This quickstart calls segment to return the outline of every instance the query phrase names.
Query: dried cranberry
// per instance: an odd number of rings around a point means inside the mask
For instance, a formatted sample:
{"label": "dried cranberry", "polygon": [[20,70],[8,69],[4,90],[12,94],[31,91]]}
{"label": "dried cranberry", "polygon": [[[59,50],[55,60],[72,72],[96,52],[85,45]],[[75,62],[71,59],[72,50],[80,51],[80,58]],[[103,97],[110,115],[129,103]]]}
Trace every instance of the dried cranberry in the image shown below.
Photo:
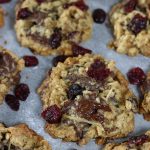
{"label": "dried cranberry", "polygon": [[135,144],[137,146],[141,145],[146,142],[149,138],[147,135],[140,135],[142,136],[133,137],[129,139],[128,144],[130,145],[131,144]]}
{"label": "dried cranberry", "polygon": [[13,95],[8,94],[7,96],[6,94],[5,101],[10,108],[15,111],[18,111],[19,109],[20,103],[19,105],[19,100]]}
{"label": "dried cranberry", "polygon": [[105,64],[99,60],[97,58],[92,65],[90,67],[87,72],[88,76],[100,81],[102,81],[106,79],[110,74],[111,73],[109,69],[107,69]]}
{"label": "dried cranberry", "polygon": [[56,67],[59,62],[63,62],[70,56],[60,55],[55,57],[54,57],[52,61],[53,66],[55,66]]}
{"label": "dried cranberry", "polygon": [[64,6],[64,10],[65,9],[69,8],[71,6],[75,6],[79,8],[80,10],[84,11],[88,10],[88,6],[85,4],[84,0],[80,0],[76,2],[68,3],[64,4],[63,8]]}
{"label": "dried cranberry", "polygon": [[138,0],[129,0],[124,6],[124,11],[127,13],[129,13],[133,11],[133,9],[134,11],[136,7],[138,2],[136,1]]}
{"label": "dried cranberry", "polygon": [[87,53],[92,53],[92,51],[88,49],[82,47],[74,43],[72,46],[72,50],[73,56],[84,55]]}
{"label": "dried cranberry", "polygon": [[12,0],[0,0],[1,5],[3,3],[7,3],[11,1]]}
{"label": "dried cranberry", "polygon": [[141,68],[137,67],[132,69],[127,73],[128,78],[130,83],[136,85],[140,85],[146,80],[146,76],[144,72]]}
{"label": "dried cranberry", "polygon": [[30,91],[28,85],[22,83],[18,85],[17,85],[15,89],[15,96],[20,100],[25,101],[29,95],[30,93]]}
{"label": "dried cranberry", "polygon": [[34,56],[24,56],[23,58],[25,62],[25,66],[28,67],[33,67],[38,65],[39,64],[38,59]]}
{"label": "dried cranberry", "polygon": [[58,48],[61,44],[62,38],[61,29],[57,28],[56,29],[55,27],[54,32],[51,36],[49,42],[50,45],[52,49],[54,49]]}
{"label": "dried cranberry", "polygon": [[36,0],[38,3],[42,3],[46,1],[47,0]]}
{"label": "dried cranberry", "polygon": [[94,10],[93,14],[93,18],[94,22],[99,23],[99,24],[104,23],[104,22],[106,18],[106,14],[104,10],[100,9],[95,9],[97,10]]}
{"label": "dried cranberry", "polygon": [[79,84],[72,84],[69,88],[68,93],[68,98],[71,100],[73,100],[77,97],[75,96],[82,95],[83,89]]}
{"label": "dried cranberry", "polygon": [[32,15],[32,12],[27,8],[23,8],[18,12],[17,19],[26,19]]}
{"label": "dried cranberry", "polygon": [[128,25],[128,29],[134,33],[136,35],[142,31],[142,30],[146,29],[147,25],[147,18],[140,15],[141,14],[136,14],[138,15],[135,15]]}
{"label": "dried cranberry", "polygon": [[52,124],[59,123],[61,119],[62,115],[60,108],[56,105],[53,105],[47,108],[47,109],[42,112],[42,116],[47,122]]}

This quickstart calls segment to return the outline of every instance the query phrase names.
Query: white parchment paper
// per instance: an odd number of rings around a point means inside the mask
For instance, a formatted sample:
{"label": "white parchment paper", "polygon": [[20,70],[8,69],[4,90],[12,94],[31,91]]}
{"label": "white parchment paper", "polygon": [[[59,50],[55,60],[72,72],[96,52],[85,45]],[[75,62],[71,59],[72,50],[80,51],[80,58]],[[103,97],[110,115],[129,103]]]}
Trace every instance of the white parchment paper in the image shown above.
{"label": "white parchment paper", "polygon": [[[29,85],[31,93],[26,102],[21,102],[21,106],[19,111],[17,112],[12,111],[6,104],[0,105],[0,122],[2,122],[9,126],[14,125],[20,123],[25,123],[29,125],[29,127],[36,131],[38,134],[42,135],[45,139],[49,141],[53,148],[53,150],[69,150],[73,149],[82,150],[99,150],[103,147],[96,145],[94,141],[92,141],[85,146],[81,147],[74,143],[65,143],[58,139],[54,139],[44,132],[44,121],[41,117],[40,114],[42,106],[40,100],[39,96],[36,94],[36,90],[44,78],[47,71],[51,66],[51,61],[53,57],[51,56],[47,57],[37,56],[39,60],[39,66],[34,68],[26,68],[22,73],[22,77],[21,82],[26,83]],[[147,72],[150,67],[150,59],[143,56],[131,57],[119,54],[113,51],[108,49],[106,45],[112,37],[111,32],[105,24],[100,25],[98,24],[94,24],[93,36],[91,40],[82,44],[86,47],[93,50],[95,53],[100,54],[106,58],[109,59],[115,60],[117,66],[125,75],[129,69],[133,67],[138,66],[142,68]],[[16,39],[14,28],[15,17],[14,16],[14,8],[17,0],[12,0],[12,2],[3,5],[3,7],[8,14],[5,18],[5,27],[0,30],[0,44],[16,53],[20,57],[24,55],[34,55],[26,48],[20,47]],[[103,8],[107,13],[110,8],[117,0],[87,0],[91,10],[98,8]],[[129,135],[129,136],[138,134],[145,131],[150,128],[150,122],[145,121],[141,115],[136,115],[135,120],[135,129],[133,133]],[[136,95],[136,90],[133,85],[132,87],[135,93]],[[4,42],[7,41],[7,45],[6,42]]]}

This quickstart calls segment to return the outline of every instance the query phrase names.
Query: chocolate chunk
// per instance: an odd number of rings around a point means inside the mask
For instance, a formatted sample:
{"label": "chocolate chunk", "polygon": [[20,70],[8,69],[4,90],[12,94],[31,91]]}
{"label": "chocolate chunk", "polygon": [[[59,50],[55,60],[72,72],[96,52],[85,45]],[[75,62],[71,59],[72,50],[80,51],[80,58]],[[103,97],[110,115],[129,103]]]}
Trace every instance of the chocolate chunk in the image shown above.
{"label": "chocolate chunk", "polygon": [[17,64],[15,61],[9,54],[0,52],[0,76],[6,76],[10,73],[14,72],[16,70]]}
{"label": "chocolate chunk", "polygon": [[80,100],[78,105],[77,108],[77,113],[82,117],[89,120],[94,120],[99,122],[102,123],[104,122],[104,118],[103,114],[100,113],[99,110],[105,111],[109,111],[110,112],[111,110],[109,106],[107,105],[100,104],[89,100],[83,99],[81,100]]}

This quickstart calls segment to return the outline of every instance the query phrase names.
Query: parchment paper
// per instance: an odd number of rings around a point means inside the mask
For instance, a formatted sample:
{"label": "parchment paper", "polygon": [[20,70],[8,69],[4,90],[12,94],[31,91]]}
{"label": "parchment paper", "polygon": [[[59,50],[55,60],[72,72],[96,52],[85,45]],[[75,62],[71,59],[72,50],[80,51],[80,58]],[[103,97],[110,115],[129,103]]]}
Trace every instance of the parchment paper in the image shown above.
{"label": "parchment paper", "polygon": [[[25,123],[29,125],[29,127],[36,131],[38,134],[42,135],[45,139],[49,141],[53,148],[53,150],[69,150],[73,149],[82,150],[100,150],[101,146],[96,145],[93,140],[85,146],[81,147],[74,143],[65,143],[58,139],[54,139],[44,132],[44,121],[40,115],[42,106],[40,100],[39,96],[36,94],[36,90],[44,78],[47,71],[51,66],[51,61],[53,57],[51,56],[47,57],[37,56],[39,60],[39,66],[34,68],[26,68],[22,73],[22,77],[21,82],[26,83],[29,85],[31,93],[26,102],[21,102],[21,106],[19,111],[17,112],[12,111],[6,104],[0,105],[0,122],[2,122],[9,126],[14,125],[20,123]],[[106,23],[101,25],[99,24],[94,24],[93,36],[91,40],[82,45],[92,50],[96,53],[100,54],[106,58],[115,60],[118,67],[125,75],[129,69],[133,67],[138,66],[142,68],[146,71],[150,68],[150,59],[143,56],[131,57],[119,54],[113,51],[108,49],[106,45],[111,38],[112,38],[111,31],[106,25]],[[20,57],[24,55],[34,55],[26,48],[20,47],[16,39],[14,28],[15,17],[14,16],[14,8],[17,0],[12,0],[12,2],[3,5],[3,7],[8,14],[5,18],[5,27],[0,30],[0,44],[16,53]],[[107,13],[110,8],[117,0],[87,0],[91,10],[98,8],[103,8]],[[134,132],[129,136],[138,134],[145,131],[150,128],[150,122],[145,121],[141,115],[136,115],[135,120],[135,128]],[[131,86],[137,95],[135,86]],[[7,45],[6,43],[7,40]]]}

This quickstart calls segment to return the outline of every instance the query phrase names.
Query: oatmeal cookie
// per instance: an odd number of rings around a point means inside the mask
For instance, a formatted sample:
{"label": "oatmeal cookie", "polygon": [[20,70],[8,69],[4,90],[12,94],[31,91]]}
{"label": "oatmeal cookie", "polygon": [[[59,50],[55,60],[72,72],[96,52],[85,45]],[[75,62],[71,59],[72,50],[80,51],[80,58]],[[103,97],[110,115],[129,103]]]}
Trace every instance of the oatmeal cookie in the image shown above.
{"label": "oatmeal cookie", "polygon": [[28,126],[24,124],[22,124],[7,128],[2,124],[0,124],[0,149],[3,150],[51,150],[51,148],[47,142],[40,136],[35,133],[35,132],[28,128]]}
{"label": "oatmeal cookie", "polygon": [[111,143],[107,144],[103,150],[149,150],[150,148],[150,131],[147,131],[145,134],[138,136],[130,138],[129,140],[122,143]]}
{"label": "oatmeal cookie", "polygon": [[92,29],[92,25],[93,23],[90,11],[89,12],[88,7],[83,0],[52,0],[54,1],[48,0],[21,0],[16,7],[16,22],[15,26],[17,37],[22,46],[28,47],[35,52],[42,55],[59,54],[69,55],[72,54],[72,42],[79,43],[88,39],[91,37]]}
{"label": "oatmeal cookie", "polygon": [[11,88],[15,85],[19,83],[20,79],[20,75],[21,69],[22,71],[24,67],[24,63],[23,59],[20,59],[14,54],[8,50],[7,50],[2,47],[0,47],[0,104],[2,103],[5,96]]}
{"label": "oatmeal cookie", "polygon": [[96,139],[97,143],[101,143],[108,139],[123,137],[132,131],[134,127],[134,112],[136,112],[138,108],[137,107],[136,98],[133,94],[128,88],[128,82],[116,67],[114,61],[108,61],[103,58],[99,55],[91,54],[87,54],[83,56],[73,57],[67,58],[63,64],[59,62],[57,66],[53,68],[51,72],[46,79],[39,88],[38,92],[41,97],[43,104],[43,110],[42,114],[43,118],[47,121],[45,128],[48,133],[55,138],[60,138],[66,141],[73,141],[77,142],[81,145],[88,143],[90,139]]}
{"label": "oatmeal cookie", "polygon": [[112,8],[109,14],[110,22],[112,26],[114,35],[114,39],[110,44],[109,46],[117,51],[117,52],[129,55],[130,56],[135,56],[139,54],[141,54],[145,56],[150,57],[150,11],[149,7],[150,1],[148,0],[122,0],[122,2],[118,3],[112,7]]}
{"label": "oatmeal cookie", "polygon": [[144,100],[142,100],[141,107],[141,112],[144,116],[145,119],[149,121],[150,121],[150,71],[147,75],[147,79],[145,81],[141,86],[141,90],[144,97]]}

